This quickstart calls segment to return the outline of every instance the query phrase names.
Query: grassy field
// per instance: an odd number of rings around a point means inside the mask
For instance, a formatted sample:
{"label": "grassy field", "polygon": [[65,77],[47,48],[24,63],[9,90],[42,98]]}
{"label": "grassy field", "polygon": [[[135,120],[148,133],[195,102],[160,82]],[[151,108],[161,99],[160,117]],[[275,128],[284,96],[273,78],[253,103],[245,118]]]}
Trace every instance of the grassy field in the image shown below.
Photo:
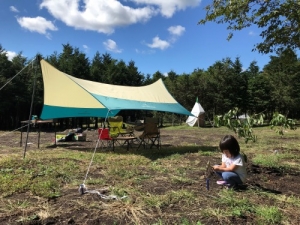
{"label": "grassy field", "polygon": [[[209,191],[203,178],[207,162],[218,165],[221,156],[217,144],[225,134],[234,134],[226,128],[192,128],[185,126],[161,128],[162,149],[142,149],[117,147],[114,152],[109,149],[97,148],[97,131],[89,131],[86,142],[59,143],[57,147],[53,145],[53,133],[42,132],[40,148],[37,148],[37,132],[30,132],[27,151],[24,159],[24,147],[19,146],[20,132],[0,133],[0,191],[1,195],[0,206],[0,224],[158,224],[179,224],[183,225],[198,224],[299,224],[300,198],[299,184],[300,180],[300,130],[289,130],[281,137],[267,126],[253,129],[259,141],[245,143],[243,139],[238,139],[242,150],[248,157],[248,177],[245,187],[239,190],[225,190],[214,183],[219,177],[211,176]],[[90,193],[80,194],[77,188],[84,182]]]}

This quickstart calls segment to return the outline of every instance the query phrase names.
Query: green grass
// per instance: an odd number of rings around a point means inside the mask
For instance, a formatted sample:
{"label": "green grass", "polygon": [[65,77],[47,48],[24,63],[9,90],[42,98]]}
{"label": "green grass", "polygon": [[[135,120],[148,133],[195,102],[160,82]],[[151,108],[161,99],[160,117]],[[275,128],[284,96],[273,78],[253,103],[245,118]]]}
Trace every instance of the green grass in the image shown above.
{"label": "green grass", "polygon": [[[183,144],[178,146],[159,149],[132,150],[128,152],[117,148],[115,152],[103,151],[97,151],[91,164],[94,149],[83,151],[60,147],[53,149],[42,148],[38,150],[31,149],[27,153],[26,158],[22,159],[23,149],[14,147],[10,150],[7,146],[0,146],[0,151],[6,151],[0,158],[0,215],[9,215],[19,214],[14,222],[26,222],[37,219],[44,219],[74,212],[79,215],[82,209],[88,218],[100,216],[112,218],[109,224],[117,224],[121,221],[125,221],[129,224],[180,224],[184,225],[195,224],[210,224],[210,218],[222,224],[230,224],[233,218],[240,222],[245,218],[251,218],[251,224],[295,224],[297,213],[300,209],[299,196],[284,193],[280,194],[265,191],[261,189],[251,189],[240,192],[229,190],[215,190],[211,192],[205,191],[204,182],[199,178],[204,173],[206,161],[220,162],[220,153],[218,149],[218,142],[224,134],[233,134],[226,128],[192,128],[184,126],[162,128],[171,131],[188,131],[192,135],[199,136],[199,143],[195,144]],[[294,170],[299,172],[300,158],[300,130],[287,132],[282,139],[268,127],[261,127],[253,129],[258,138],[256,143],[249,142],[246,144],[242,139],[238,139],[242,149],[248,156],[253,164],[269,168],[277,168],[283,171]],[[129,196],[123,200],[103,202],[96,197],[89,195],[79,196],[77,190],[87,174],[86,184],[89,189],[108,188],[110,194],[120,197]],[[64,199],[56,205],[52,205],[51,201],[58,201]],[[279,149],[278,154],[274,153],[274,149]]]}
{"label": "green grass", "polygon": [[255,212],[257,216],[257,224],[263,224],[261,225],[268,224],[273,225],[282,223],[283,216],[279,208],[275,206],[272,206],[264,205],[262,206],[258,206],[255,208]]}

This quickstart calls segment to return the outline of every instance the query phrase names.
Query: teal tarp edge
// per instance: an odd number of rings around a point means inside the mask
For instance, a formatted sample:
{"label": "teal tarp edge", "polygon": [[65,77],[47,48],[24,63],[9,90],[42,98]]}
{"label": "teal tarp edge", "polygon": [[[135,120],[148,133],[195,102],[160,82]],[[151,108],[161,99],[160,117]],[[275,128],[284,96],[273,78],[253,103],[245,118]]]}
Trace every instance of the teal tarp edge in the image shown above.
{"label": "teal tarp edge", "polygon": [[135,101],[123,99],[111,98],[106,97],[102,96],[95,96],[99,101],[111,109],[107,115],[108,109],[86,108],[81,108],[63,107],[44,105],[40,118],[44,120],[49,119],[63,118],[78,117],[100,117],[104,118],[108,115],[109,117],[114,116],[121,110],[145,110],[156,111],[169,112],[186,115],[191,115],[191,113],[184,108],[184,107],[177,103],[156,103]]}
{"label": "teal tarp edge", "polygon": [[82,117],[100,117],[104,118],[107,116],[114,116],[121,110],[110,110],[108,114],[108,109],[104,108],[105,109],[89,108],[75,108],[61,107],[45,105],[43,107],[42,113],[40,117],[42,120],[53,119],[61,118]]}
{"label": "teal tarp edge", "polygon": [[141,101],[137,101],[124,99],[114,98],[103,96],[92,94],[96,99],[108,108],[112,110],[144,110],[159,111],[170,112],[179,114],[188,115],[188,116],[193,115],[188,111],[182,106],[178,103],[157,103]]}

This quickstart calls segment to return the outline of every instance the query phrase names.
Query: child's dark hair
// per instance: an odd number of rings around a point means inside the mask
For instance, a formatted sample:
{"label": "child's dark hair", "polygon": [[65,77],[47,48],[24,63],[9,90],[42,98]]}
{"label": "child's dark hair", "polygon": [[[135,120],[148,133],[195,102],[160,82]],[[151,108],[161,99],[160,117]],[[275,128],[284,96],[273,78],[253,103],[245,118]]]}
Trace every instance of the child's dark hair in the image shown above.
{"label": "child's dark hair", "polygon": [[224,151],[222,150],[228,150],[232,156],[236,157],[240,152],[240,147],[238,143],[238,142],[234,136],[230,135],[227,135],[223,137],[219,144],[219,147],[222,152]]}

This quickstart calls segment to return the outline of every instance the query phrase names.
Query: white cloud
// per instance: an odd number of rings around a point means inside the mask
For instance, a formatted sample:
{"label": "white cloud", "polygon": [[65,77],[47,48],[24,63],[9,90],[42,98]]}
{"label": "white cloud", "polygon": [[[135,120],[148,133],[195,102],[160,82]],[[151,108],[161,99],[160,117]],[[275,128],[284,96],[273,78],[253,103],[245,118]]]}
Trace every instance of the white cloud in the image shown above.
{"label": "white cloud", "polygon": [[153,48],[157,48],[163,50],[169,48],[171,45],[171,43],[174,43],[177,39],[180,36],[184,33],[185,29],[185,28],[179,25],[177,26],[172,26],[168,28],[168,30],[171,35],[171,36],[168,41],[166,40],[162,40],[157,36],[152,39],[152,43],[151,44],[147,44],[148,47]]}
{"label": "white cloud", "polygon": [[194,7],[198,6],[201,2],[201,0],[130,0],[138,4],[154,5],[155,6],[159,8],[159,12],[164,16],[168,18],[172,17],[176,11],[183,10],[184,10],[188,7]]}
{"label": "white cloud", "polygon": [[172,35],[176,36],[180,36],[185,32],[185,28],[179,25],[177,26],[172,26],[168,28],[168,30]]}
{"label": "white cloud", "polygon": [[77,29],[98,31],[99,32],[109,34],[114,32],[115,27],[124,26],[140,22],[148,21],[151,17],[158,13],[156,11],[152,6],[147,6],[140,8],[131,8],[127,6],[122,5],[119,1],[115,0],[85,0],[84,2],[85,4],[80,6],[78,0],[42,0],[44,1],[40,4],[40,8],[45,8],[58,20],[63,21],[67,26],[73,27]]}
{"label": "white cloud", "polygon": [[172,43],[176,42],[179,36],[180,36],[185,32],[185,28],[179,25],[175,26],[172,26],[168,28],[168,30],[171,35],[170,40],[168,40]]}
{"label": "white cloud", "polygon": [[[54,18],[61,21],[67,25],[76,29],[97,31],[103,33],[110,34],[114,32],[115,28],[148,21],[159,13],[166,17],[172,17],[175,12],[179,10],[183,10],[189,7],[195,7],[200,4],[201,0],[127,0],[127,6],[121,3],[125,1],[117,0],[86,0],[82,1],[78,0],[43,0],[39,8],[46,8]],[[129,2],[135,3],[137,7],[131,7]]]}
{"label": "white cloud", "polygon": [[14,12],[18,13],[19,11],[16,7],[12,6],[10,6],[10,10],[13,12]]}
{"label": "white cloud", "polygon": [[84,50],[86,53],[89,52],[89,47],[87,45],[83,45]]}
{"label": "white cloud", "polygon": [[14,57],[18,55],[16,52],[8,51],[6,51],[6,54],[9,60],[11,61]]}
{"label": "white cloud", "polygon": [[105,46],[106,50],[117,53],[121,53],[122,51],[122,49],[119,49],[115,41],[114,41],[110,39],[106,40],[108,41],[103,42],[104,46]]}
{"label": "white cloud", "polygon": [[158,48],[162,50],[167,49],[169,46],[170,48],[170,43],[168,41],[162,40],[157,36],[152,39],[152,43],[151,44],[147,44],[148,47],[153,48]]}
{"label": "white cloud", "polygon": [[59,30],[55,26],[51,21],[47,21],[45,18],[41,17],[32,18],[28,17],[20,17],[22,18],[17,18],[17,20],[21,27],[28,30],[32,32],[35,32],[46,35],[46,37],[50,39],[51,36],[50,35],[47,31],[47,30],[51,30],[54,31]]}

